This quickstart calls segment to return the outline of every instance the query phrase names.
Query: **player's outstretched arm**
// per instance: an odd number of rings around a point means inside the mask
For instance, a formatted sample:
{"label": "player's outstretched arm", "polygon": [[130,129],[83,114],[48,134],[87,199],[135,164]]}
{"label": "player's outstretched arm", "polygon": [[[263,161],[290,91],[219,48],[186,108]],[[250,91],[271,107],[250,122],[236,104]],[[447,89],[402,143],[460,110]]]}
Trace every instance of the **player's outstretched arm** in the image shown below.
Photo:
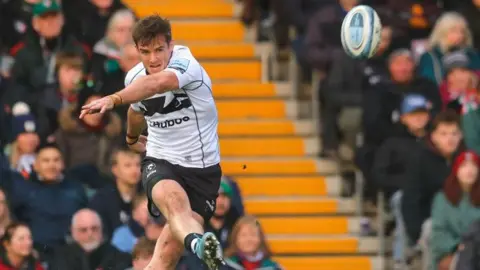
{"label": "player's outstretched arm", "polygon": [[179,81],[175,73],[168,71],[163,71],[158,73],[138,78],[122,90],[116,93],[94,101],[83,106],[80,116],[81,119],[87,114],[103,113],[108,110],[112,109],[116,106],[123,104],[129,104],[141,101],[158,93],[162,93],[179,88]]}
{"label": "player's outstretched arm", "polygon": [[127,129],[126,142],[129,148],[137,152],[141,153],[145,152],[146,146],[146,137],[141,135],[145,127],[145,119],[143,114],[134,110],[130,107],[127,113]]}

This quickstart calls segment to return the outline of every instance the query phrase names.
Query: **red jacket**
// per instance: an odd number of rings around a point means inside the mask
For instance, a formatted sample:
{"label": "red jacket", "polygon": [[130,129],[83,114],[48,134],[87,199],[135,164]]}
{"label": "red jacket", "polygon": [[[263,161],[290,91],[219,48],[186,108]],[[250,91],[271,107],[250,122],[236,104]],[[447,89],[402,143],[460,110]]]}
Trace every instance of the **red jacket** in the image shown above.
{"label": "red jacket", "polygon": [[[0,270],[19,270],[2,261],[0,261]],[[43,266],[37,261],[35,261],[34,264],[35,265],[26,269],[30,270],[44,270]]]}

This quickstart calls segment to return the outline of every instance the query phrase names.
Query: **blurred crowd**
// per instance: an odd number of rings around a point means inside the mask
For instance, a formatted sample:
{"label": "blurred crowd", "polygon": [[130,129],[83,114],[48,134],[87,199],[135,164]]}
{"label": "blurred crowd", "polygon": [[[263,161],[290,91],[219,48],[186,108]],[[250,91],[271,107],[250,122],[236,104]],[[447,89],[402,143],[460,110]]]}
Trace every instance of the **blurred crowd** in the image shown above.
{"label": "blurred crowd", "polygon": [[[376,0],[243,0],[242,23],[258,25],[258,42],[270,41],[276,44],[279,59],[292,51],[305,83],[312,83],[312,72],[324,74],[319,89],[312,89],[320,94],[322,158],[339,160],[339,147],[347,143],[355,152],[354,161],[366,180],[365,198],[375,203],[377,191],[383,191],[391,204],[387,210],[394,216],[393,253],[396,268],[403,270],[417,253],[422,252],[426,269],[449,269],[454,265],[478,269],[480,242],[480,108],[479,87],[480,65],[480,0],[474,0]],[[124,147],[126,107],[119,107],[107,115],[91,115],[78,120],[79,108],[85,103],[117,91],[123,87],[125,73],[138,62],[138,53],[131,39],[131,30],[137,18],[135,14],[118,0],[85,0],[57,2],[53,0],[5,0],[0,2],[0,186],[0,270],[36,270],[143,269],[152,255],[157,237],[165,224],[165,218],[151,218],[147,211],[147,202],[139,184],[141,156]],[[229,267],[235,269],[278,268],[271,255],[260,225],[253,217],[244,214],[240,190],[233,179],[223,176],[214,217],[205,226],[205,230],[214,231],[225,249]],[[375,57],[365,60],[353,60],[341,49],[340,30],[344,15],[357,4],[369,4],[377,10],[383,24],[381,44]],[[199,269],[200,261],[186,253],[177,269]],[[362,134],[361,143],[352,139]],[[346,114],[352,123],[343,123]]]}
{"label": "blurred crowd", "polygon": [[[361,170],[366,183],[365,198],[375,203],[378,191],[383,191],[390,203],[387,210],[394,216],[393,255],[395,269],[406,269],[414,256],[421,252],[424,260],[423,269],[479,269],[480,227],[480,176],[479,172],[480,160],[480,94],[479,90],[480,60],[480,0],[447,0],[443,1],[389,0],[340,0],[324,1],[306,0],[246,1],[247,5],[242,17],[246,24],[258,23],[261,30],[258,39],[274,41],[279,54],[284,50],[293,51],[305,83],[312,83],[312,73],[322,74],[319,89],[311,89],[319,93],[322,150],[321,157],[336,160],[343,160],[339,150],[343,143],[355,151],[353,162]],[[343,18],[348,11],[358,4],[367,4],[375,8],[382,22],[381,42],[375,57],[365,60],[354,60],[343,52],[339,33]],[[350,119],[350,123],[344,124],[345,115]]]}

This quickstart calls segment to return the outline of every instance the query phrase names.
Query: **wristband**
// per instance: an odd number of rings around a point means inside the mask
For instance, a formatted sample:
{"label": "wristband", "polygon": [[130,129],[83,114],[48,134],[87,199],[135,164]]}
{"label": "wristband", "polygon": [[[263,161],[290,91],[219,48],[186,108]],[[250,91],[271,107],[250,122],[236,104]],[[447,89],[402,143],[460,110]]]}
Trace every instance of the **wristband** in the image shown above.
{"label": "wristband", "polygon": [[135,140],[134,141],[129,143],[127,140],[127,143],[126,141],[127,145],[132,145],[138,142],[140,136],[132,136],[128,134],[126,135],[127,139]]}
{"label": "wristband", "polygon": [[116,105],[121,105],[123,102],[123,100],[120,95],[116,94],[111,94],[113,95],[109,95],[109,96],[112,100],[114,104],[114,107],[118,106]]}
{"label": "wristband", "polygon": [[128,145],[132,145],[136,144],[139,140],[139,137],[137,137],[134,141],[129,143],[127,140],[126,144]]}

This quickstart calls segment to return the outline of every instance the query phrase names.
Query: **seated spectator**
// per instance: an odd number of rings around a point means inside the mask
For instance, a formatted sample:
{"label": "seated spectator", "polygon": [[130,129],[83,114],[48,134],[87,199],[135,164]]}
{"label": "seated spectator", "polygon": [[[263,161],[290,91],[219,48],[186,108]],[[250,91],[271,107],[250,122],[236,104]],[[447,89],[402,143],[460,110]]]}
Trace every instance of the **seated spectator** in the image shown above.
{"label": "seated spectator", "polygon": [[53,260],[50,262],[49,269],[90,270],[93,269],[123,270],[131,266],[131,257],[128,253],[124,253],[118,250],[105,240],[102,231],[102,225],[101,220],[97,213],[89,209],[81,209],[73,217],[71,223],[71,230],[73,242],[65,246],[57,248]]}
{"label": "seated spectator", "polygon": [[121,251],[131,253],[136,243],[138,238],[144,236],[145,232],[145,227],[148,225],[149,219],[147,196],[142,194],[135,197],[132,203],[132,215],[127,224],[121,226],[116,229],[113,234],[111,244]]}
{"label": "seated spectator", "polygon": [[214,213],[212,217],[205,225],[205,231],[213,232],[221,244],[224,249],[228,247],[228,240],[231,232],[235,223],[240,217],[239,213],[237,212],[236,208],[232,207],[231,200],[233,193],[231,186],[225,181],[221,181],[217,199],[216,200],[216,208]]}
{"label": "seated spectator", "polygon": [[3,189],[0,188],[0,238],[5,234],[6,230],[6,229],[12,222],[12,220],[6,194]]}
{"label": "seated spectator", "polygon": [[27,181],[15,181],[10,196],[11,207],[14,214],[19,220],[28,224],[32,231],[33,235],[34,244],[39,247],[38,251],[46,253],[46,257],[51,253],[51,248],[65,243],[65,237],[68,233],[71,218],[74,213],[87,205],[86,196],[82,185],[71,175],[67,174],[63,175],[63,159],[62,154],[56,145],[44,145],[38,150],[34,165],[34,169]]}
{"label": "seated spectator", "polygon": [[473,47],[478,51],[480,48],[480,1],[476,0],[466,0],[459,9],[459,12],[464,16],[467,21],[472,33],[473,43]]}
{"label": "seated spectator", "polygon": [[334,50],[342,50],[341,39],[339,34],[343,20],[348,11],[354,7],[360,2],[357,0],[338,0],[338,2],[320,9],[314,14],[312,16],[308,24],[305,40],[305,48],[300,47],[295,50],[298,58],[303,59],[313,68],[322,71],[328,71],[333,59]]}
{"label": "seated spectator", "polygon": [[238,185],[233,178],[229,177],[230,176],[223,175],[221,179],[221,181],[223,181],[227,183],[232,189],[232,195],[231,199],[232,207],[236,208],[237,211],[240,216],[243,216],[245,213],[244,208],[243,201],[240,189]]}
{"label": "seated spectator", "polygon": [[116,72],[120,69],[119,61],[122,48],[128,43],[129,43],[132,37],[132,31],[135,20],[134,14],[128,9],[116,11],[109,20],[105,37],[98,41],[93,48],[93,54],[91,63],[93,75],[96,80],[102,80],[103,77]]}
{"label": "seated spectator", "polygon": [[163,230],[163,229],[167,223],[166,219],[162,214],[161,216],[153,218],[154,217],[150,217],[149,221],[145,227],[145,236],[149,239],[153,241],[156,241],[160,236]]}
{"label": "seated spectator", "polygon": [[141,159],[140,155],[127,148],[124,148],[113,151],[112,155],[112,164],[111,171],[115,179],[114,184],[110,185],[98,190],[90,202],[89,207],[96,211],[101,216],[106,238],[109,239],[116,228],[128,223],[132,213],[132,200],[137,195],[138,185],[140,181],[141,172],[140,174]]}
{"label": "seated spectator", "polygon": [[445,182],[443,190],[436,195],[432,207],[432,231],[430,244],[432,256],[432,262],[431,269],[449,270],[454,254],[459,248],[462,234],[466,232],[472,223],[476,220],[480,219],[480,182],[479,177],[480,157],[471,151],[467,151],[460,154],[455,160],[453,164],[452,172]]}
{"label": "seated spectator", "polygon": [[149,263],[153,255],[156,243],[155,241],[147,239],[146,237],[141,237],[135,245],[133,249],[132,256],[132,261],[133,267],[128,269],[129,270],[144,270]]}
{"label": "seated spectator", "polygon": [[[401,200],[402,208],[402,217],[410,244],[416,245],[422,233],[422,225],[430,216],[431,212],[431,206],[434,196],[443,186],[445,180],[451,171],[451,162],[455,157],[456,153],[459,151],[462,135],[458,116],[453,111],[446,111],[438,114],[432,122],[432,130],[424,144],[422,144],[418,151],[414,151],[411,156],[407,171],[406,181],[402,190],[403,196]],[[425,231],[423,233],[429,233]]]}
{"label": "seated spectator", "polygon": [[12,125],[11,132],[14,139],[12,143],[6,148],[6,153],[9,158],[9,162],[12,169],[22,174],[27,179],[32,171],[32,166],[35,160],[35,152],[40,143],[40,139],[37,133],[37,125],[35,117],[31,114],[29,106],[23,102],[17,102],[12,109]]}
{"label": "seated spectator", "polygon": [[82,9],[73,16],[68,19],[69,24],[74,28],[74,32],[78,39],[84,41],[92,49],[98,41],[102,39],[105,34],[110,19],[116,11],[126,9],[128,8],[119,0],[92,0],[87,2],[86,2]]}
{"label": "seated spectator", "polygon": [[36,105],[43,95],[43,90],[55,84],[55,55],[59,52],[71,52],[88,57],[85,47],[64,29],[64,17],[57,2],[49,0],[42,0],[33,6],[33,15],[32,24],[34,31],[31,31],[26,38],[24,43],[20,43],[13,48],[10,53],[16,58],[11,71],[12,86],[8,89],[6,99],[11,105],[17,101],[24,101],[32,107],[32,111],[36,111]]}
{"label": "seated spectator", "polygon": [[446,72],[445,78],[440,87],[440,92],[443,103],[443,108],[445,109],[449,108],[454,110],[458,113],[462,112],[463,103],[465,103],[466,96],[469,91],[476,88],[478,84],[478,73],[472,71],[469,67],[469,57],[462,51],[455,51],[445,55],[442,60],[442,62]]}
{"label": "seated spectator", "polygon": [[91,165],[99,169],[100,173],[108,173],[110,154],[119,143],[122,126],[119,116],[113,112],[105,114],[93,114],[80,119],[78,117],[79,108],[85,104],[101,98],[102,97],[91,91],[82,93],[79,99],[78,105],[65,107],[60,112],[58,117],[60,128],[55,134],[56,141],[65,156],[66,168],[70,169],[82,165]]}
{"label": "seated spectator", "polygon": [[44,270],[44,268],[34,256],[32,236],[31,232],[27,225],[20,223],[13,223],[6,227],[5,233],[1,239],[0,254],[0,269],[11,270],[18,270],[22,269],[35,270]]}
{"label": "seated spectator", "polygon": [[464,135],[464,141],[467,148],[479,154],[480,154],[480,109],[479,105],[480,101],[479,94],[479,90],[475,89],[468,93],[467,94],[465,100],[462,105],[462,128]]}
{"label": "seated spectator", "polygon": [[455,50],[462,49],[469,59],[469,67],[473,70],[480,70],[480,57],[476,51],[472,48],[472,37],[466,21],[460,14],[453,12],[446,12],[437,21],[429,39],[428,46],[428,51],[421,56],[418,66],[419,75],[430,80],[438,85],[440,85],[446,73],[446,70],[442,63],[443,56],[448,53]]}
{"label": "seated spectator", "polygon": [[69,52],[59,52],[56,56],[56,62],[55,75],[57,83],[54,85],[43,90],[43,96],[38,103],[36,115],[38,116],[41,132],[39,132],[42,138],[46,138],[52,135],[59,127],[58,118],[58,114],[63,108],[67,108],[71,106],[76,106],[80,94],[91,89],[88,89],[92,82],[85,80],[84,71],[84,60],[81,55]]}
{"label": "seated spectator", "polygon": [[267,243],[262,229],[257,219],[251,216],[244,216],[238,220],[233,229],[229,243],[229,247],[225,252],[224,258],[226,259],[227,266],[236,269],[256,269],[265,268],[277,270],[282,268],[278,264],[271,259],[271,253]]}

